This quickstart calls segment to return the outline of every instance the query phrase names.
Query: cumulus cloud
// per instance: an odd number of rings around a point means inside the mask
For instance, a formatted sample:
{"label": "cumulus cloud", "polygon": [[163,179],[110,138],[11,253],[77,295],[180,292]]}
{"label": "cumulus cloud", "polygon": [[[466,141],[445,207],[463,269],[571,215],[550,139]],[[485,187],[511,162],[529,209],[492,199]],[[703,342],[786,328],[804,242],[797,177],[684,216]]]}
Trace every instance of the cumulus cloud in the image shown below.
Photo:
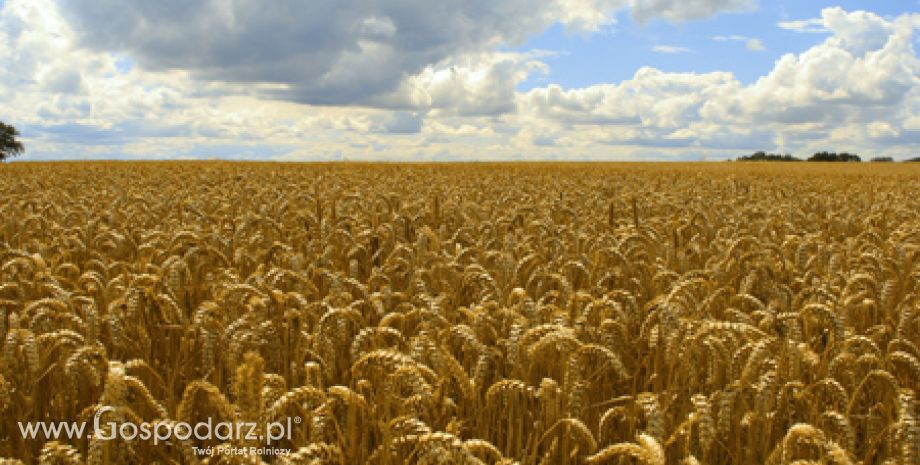
{"label": "cumulus cloud", "polygon": [[396,1],[370,2],[361,0],[300,2],[295,0],[277,1],[269,5],[253,0],[178,0],[159,1],[74,0],[60,3],[81,44],[99,51],[127,52],[144,69],[159,71],[175,69],[188,70],[195,80],[279,84],[269,95],[280,99],[314,104],[337,105],[364,104],[396,90],[405,80],[451,57],[490,50],[501,44],[516,44],[549,25],[553,10],[538,8],[523,0],[504,1],[462,0],[433,3]]}
{"label": "cumulus cloud", "polygon": [[516,44],[558,22],[571,29],[591,31],[612,21],[614,12],[625,7],[631,8],[634,16],[643,20],[658,17],[674,20],[696,19],[750,5],[749,0],[557,0],[537,3],[526,0],[449,0],[432,3],[420,0],[322,0],[305,3],[297,0],[276,0],[269,5],[255,0],[165,0],[154,2],[143,0],[63,0],[59,3],[82,44],[99,51],[127,53],[146,69],[158,71],[179,69],[188,70],[195,79],[244,83],[260,82],[280,84],[269,96],[304,103],[330,105],[367,105],[384,99],[433,66],[461,56],[492,51],[499,45]]}
{"label": "cumulus cloud", "polygon": [[551,120],[578,133],[580,138],[611,144],[653,147],[684,147],[699,144],[701,140],[711,138],[712,128],[698,124],[703,120],[700,116],[708,102],[721,96],[738,92],[742,85],[729,73],[667,73],[651,68],[642,68],[630,79],[617,84],[606,84],[567,90],[555,85],[531,90],[519,98],[520,113],[529,113],[532,119],[540,121]]}
{"label": "cumulus cloud", "polygon": [[823,11],[824,23],[834,34],[820,44],[799,55],[787,54],[780,58],[771,72],[745,91],[739,98],[745,112],[781,122],[794,122],[803,118],[827,122],[897,108],[916,94],[920,64],[912,44],[914,29],[907,16],[895,22],[888,22],[873,14],[863,12],[847,13],[837,7]]}
{"label": "cumulus cloud", "polygon": [[539,59],[543,53],[491,53],[466,55],[449,59],[435,65],[425,67],[421,72],[402,81],[394,91],[372,98],[370,102],[372,106],[383,108],[426,110],[435,110],[436,114],[479,115],[496,115],[513,111],[516,86],[534,72],[544,72],[548,69]]}
{"label": "cumulus cloud", "polygon": [[521,111],[531,111],[540,117],[575,124],[616,125],[633,125],[669,129],[679,128],[701,111],[701,106],[709,99],[740,90],[740,84],[731,74],[722,72],[702,74],[690,73],[667,73],[651,68],[642,68],[630,79],[617,84],[603,84],[580,89],[564,90],[556,85],[533,89],[520,97],[519,104]]}
{"label": "cumulus cloud", "polygon": [[[886,44],[897,28],[896,24],[888,21],[873,13],[862,11],[848,13],[839,7],[822,10],[822,20],[827,29],[833,32],[834,36],[830,39],[830,43],[849,52],[855,56],[861,56],[873,50],[878,50]],[[909,27],[903,27],[901,33],[911,35],[913,34]]]}
{"label": "cumulus cloud", "polygon": [[[579,89],[564,89],[555,85],[534,89],[521,96],[519,103],[522,112],[531,112],[534,119],[550,119],[579,131],[583,136],[618,144],[726,148],[788,146],[803,149],[819,146],[837,138],[855,146],[869,147],[878,144],[914,143],[911,135],[899,130],[920,126],[914,115],[920,106],[920,62],[912,45],[918,18],[908,15],[889,21],[866,11],[849,13],[837,8],[823,10],[821,26],[832,32],[825,41],[798,55],[788,53],[779,59],[771,72],[750,85],[744,86],[730,73],[667,73],[649,68],[640,69],[633,78],[617,84],[601,84]],[[716,36],[713,40],[747,42],[745,36]]]}
{"label": "cumulus cloud", "polygon": [[[7,0],[0,12],[0,118],[21,127],[30,152],[97,157],[140,156],[242,156],[287,159],[445,159],[505,159],[533,157],[622,158],[728,156],[756,149],[804,152],[832,148],[899,156],[917,148],[920,140],[920,68],[914,46],[920,15],[904,15],[895,19],[829,7],[818,19],[786,25],[787,29],[827,31],[821,42],[801,53],[780,56],[771,71],[753,83],[743,84],[731,72],[671,73],[644,66],[627,80],[569,89],[554,83],[521,91],[521,84],[549,71],[546,52],[508,52],[506,47],[557,22],[571,30],[595,31],[614,21],[616,11],[629,7],[634,18],[679,21],[752,6],[745,1],[556,0],[537,4],[513,1],[411,4],[415,0],[369,4],[353,1],[261,4],[248,0],[144,1],[68,0],[61,16],[57,0]],[[754,51],[764,48],[759,38],[734,35],[712,37]],[[665,44],[660,52],[687,51]]]}

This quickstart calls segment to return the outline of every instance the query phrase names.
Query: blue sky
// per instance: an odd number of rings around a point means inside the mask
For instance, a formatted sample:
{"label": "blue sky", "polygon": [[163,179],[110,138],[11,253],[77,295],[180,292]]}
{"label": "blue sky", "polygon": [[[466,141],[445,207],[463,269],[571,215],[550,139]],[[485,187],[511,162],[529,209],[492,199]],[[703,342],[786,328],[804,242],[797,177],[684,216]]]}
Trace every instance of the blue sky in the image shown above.
{"label": "blue sky", "polygon": [[719,160],[759,150],[806,154],[823,149],[906,158],[920,153],[920,61],[917,56],[920,1],[771,2],[752,0],[451,0],[435,3],[419,0],[321,0],[305,3],[296,0],[219,2],[212,0],[0,0],[0,119],[21,128],[29,160],[71,158],[208,158],[298,160],[358,159],[443,160],[506,159]]}
{"label": "blue sky", "polygon": [[[809,1],[775,2],[760,2],[756,8],[717,15],[704,20],[688,21],[679,23],[658,19],[642,23],[632,20],[628,9],[616,13],[616,23],[597,34],[569,33],[558,23],[515,49],[519,51],[543,49],[559,53],[543,60],[551,67],[549,75],[535,75],[520,84],[519,88],[524,90],[554,82],[566,87],[582,87],[601,82],[616,82],[631,78],[637,69],[646,66],[672,72],[692,72],[731,71],[746,85],[771,71],[775,61],[785,53],[800,53],[826,39],[830,33],[803,34],[775,27],[779,22],[820,17],[822,9],[830,5],[840,6],[847,10],[859,10],[871,5],[871,11],[881,16],[893,18],[899,15],[920,10],[920,2],[884,0],[871,2],[851,1],[830,3]],[[741,37],[759,39],[765,48],[760,53],[750,53]],[[658,45],[688,48],[682,53],[656,53],[652,50]]]}

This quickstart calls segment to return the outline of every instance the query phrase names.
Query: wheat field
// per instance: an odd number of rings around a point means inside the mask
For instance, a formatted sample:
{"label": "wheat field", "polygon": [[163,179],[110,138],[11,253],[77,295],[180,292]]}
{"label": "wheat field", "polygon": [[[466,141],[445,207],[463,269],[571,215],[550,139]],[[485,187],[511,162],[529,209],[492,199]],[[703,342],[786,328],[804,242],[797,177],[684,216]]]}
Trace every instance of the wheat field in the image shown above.
{"label": "wheat field", "polygon": [[[920,166],[903,164],[518,164],[514,165],[292,164],[201,162],[18,163],[0,166],[0,458],[0,464],[539,464],[771,464],[920,464],[920,426],[917,409],[920,367]],[[269,445],[290,453],[219,454],[253,440],[175,439],[159,444],[137,439],[23,437],[21,422],[88,422],[105,406],[112,421],[165,425],[205,421],[291,422],[288,434]]]}

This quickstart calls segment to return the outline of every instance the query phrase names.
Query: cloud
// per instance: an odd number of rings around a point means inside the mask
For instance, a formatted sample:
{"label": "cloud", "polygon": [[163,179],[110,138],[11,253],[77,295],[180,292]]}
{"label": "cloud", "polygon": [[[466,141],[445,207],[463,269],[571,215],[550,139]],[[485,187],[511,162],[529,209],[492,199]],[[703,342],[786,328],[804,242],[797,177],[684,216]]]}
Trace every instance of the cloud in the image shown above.
{"label": "cloud", "polygon": [[[76,32],[81,45],[100,51],[125,53],[146,70],[161,71],[176,69],[189,71],[194,80],[278,84],[268,96],[284,100],[323,105],[364,105],[396,91],[404,82],[431,67],[458,56],[489,51],[502,44],[516,44],[548,27],[562,10],[559,4],[549,2],[537,8],[525,0],[455,0],[437,3],[396,1],[369,2],[362,0],[318,1],[307,4],[294,0],[275,1],[269,9],[256,0],[213,1],[209,0],[165,0],[160,2],[108,0],[73,0],[61,3],[62,10]],[[602,17],[590,14],[602,6],[582,1],[568,19],[582,28],[592,28]]]}
{"label": "cloud", "polygon": [[395,134],[417,134],[421,131],[424,120],[424,115],[420,113],[414,112],[399,111],[392,114],[380,125],[380,129],[386,133]]}
{"label": "cloud", "polygon": [[829,33],[830,31],[825,25],[823,20],[820,18],[811,18],[813,19],[799,20],[791,20],[778,22],[777,26],[782,29],[800,33]]}
{"label": "cloud", "polygon": [[689,53],[693,51],[686,47],[667,45],[656,45],[652,47],[652,51],[657,53],[672,54],[676,54]]}
{"label": "cloud", "polygon": [[725,42],[732,41],[739,42],[743,42],[747,40],[747,37],[740,35],[718,35],[711,38],[715,41]]}
{"label": "cloud", "polygon": [[712,40],[720,42],[736,42],[743,43],[748,51],[765,51],[766,48],[761,39],[754,37],[749,37],[741,35],[718,35],[712,37]]}
{"label": "cloud", "polygon": [[750,51],[765,51],[766,47],[760,39],[756,38],[750,38],[745,41],[745,47]]}
{"label": "cloud", "polygon": [[673,21],[682,21],[707,18],[723,11],[739,11],[748,10],[756,6],[754,0],[632,0],[630,3],[633,16],[642,22],[658,17]]}
{"label": "cloud", "polygon": [[403,87],[430,68],[459,57],[490,52],[500,45],[515,45],[557,23],[574,30],[593,31],[613,21],[616,11],[630,7],[634,16],[641,19],[662,18],[674,21],[703,18],[727,10],[749,7],[749,0],[556,0],[536,3],[526,0],[449,0],[433,3],[421,0],[319,0],[305,4],[298,0],[277,0],[269,7],[256,0],[61,0],[59,4],[81,45],[98,51],[128,54],[138,65],[152,71],[187,70],[193,79],[237,83],[272,83],[278,85],[265,96],[303,103],[325,105],[373,105]]}
{"label": "cloud", "polygon": [[902,126],[905,130],[914,131],[920,131],[920,116],[912,116],[907,118],[903,121]]}
{"label": "cloud", "polygon": [[81,71],[75,69],[57,68],[48,70],[41,79],[42,85],[42,90],[51,93],[76,94],[85,94],[87,90],[83,82]]}
{"label": "cloud", "polygon": [[830,123],[850,118],[898,109],[917,94],[920,63],[912,45],[914,30],[907,16],[895,22],[886,21],[874,14],[862,12],[847,13],[836,7],[823,10],[824,24],[834,33],[822,43],[798,55],[787,54],[779,59],[770,73],[760,79],[740,96],[737,106],[745,112],[778,122],[794,123],[806,120]]}
{"label": "cloud", "polygon": [[480,115],[497,115],[513,111],[516,86],[535,72],[545,72],[548,67],[538,60],[542,53],[493,53],[473,54],[452,58],[424,69],[416,75],[407,78],[394,91],[372,98],[369,103],[373,107],[396,109],[434,110],[439,114],[451,114],[471,116]]}
{"label": "cloud", "polygon": [[866,126],[867,133],[870,137],[875,138],[893,137],[899,135],[899,131],[896,129],[889,123],[885,121],[873,121]]}
{"label": "cloud", "polygon": [[[250,11],[248,0],[163,1],[172,12],[155,11],[154,3],[101,1],[98,12],[58,14],[57,0],[7,0],[0,12],[0,118],[22,128],[30,157],[245,157],[281,159],[392,159],[645,158],[727,157],[758,149],[804,153],[836,147],[898,157],[920,148],[920,67],[914,46],[920,15],[905,15],[894,19],[829,7],[808,27],[825,29],[828,37],[804,52],[780,56],[772,70],[755,82],[743,85],[731,72],[673,73],[642,66],[627,80],[569,89],[552,82],[546,51],[511,52],[504,46],[557,22],[571,30],[601,30],[625,7],[638,19],[689,20],[707,8],[691,12],[675,2],[623,0],[558,0],[533,6],[515,21],[504,17],[526,9],[515,2],[425,5],[427,18],[445,19],[424,24],[405,20],[390,1],[368,6],[349,0],[335,4],[315,3],[310,9],[330,8],[329,25],[296,25],[298,12]],[[711,38],[758,50],[759,39],[743,35],[724,35]],[[326,43],[327,38],[304,36],[313,26],[344,39],[343,43]],[[712,2],[713,12],[749,8],[748,2]],[[549,83],[523,91],[518,87],[542,74]],[[101,27],[106,8],[113,8],[112,28]],[[185,25],[180,10],[201,23]],[[148,35],[133,32],[134,27],[159,29]],[[456,22],[449,14],[467,15]]]}
{"label": "cloud", "polygon": [[521,96],[519,103],[523,111],[531,110],[541,117],[574,124],[608,126],[638,126],[674,130],[684,126],[689,121],[695,119],[708,99],[737,92],[742,86],[730,73],[718,72],[701,74],[697,73],[667,73],[648,67],[638,70],[632,78],[617,84],[602,84],[580,89],[563,90],[559,85],[533,89]]}
{"label": "cloud", "polygon": [[822,20],[825,26],[834,33],[832,41],[835,45],[857,56],[864,55],[868,52],[882,48],[894,32],[896,25],[872,13],[861,11],[849,13],[838,7],[823,9],[822,14]]}
{"label": "cloud", "polygon": [[[540,121],[551,120],[582,138],[615,145],[741,149],[757,147],[771,151],[773,145],[800,150],[818,149],[835,141],[842,141],[850,147],[878,150],[904,150],[897,144],[916,144],[917,137],[908,128],[920,127],[914,116],[920,108],[920,62],[913,47],[916,17],[907,15],[890,21],[866,12],[847,13],[837,7],[822,11],[822,23],[832,33],[825,41],[799,54],[785,54],[775,64],[773,70],[752,84],[744,86],[730,73],[668,73],[650,68],[642,68],[630,79],[617,84],[600,84],[578,89],[565,89],[554,85],[530,90],[519,99],[521,113],[532,112],[530,119]],[[747,42],[745,36],[716,36],[713,40]]]}

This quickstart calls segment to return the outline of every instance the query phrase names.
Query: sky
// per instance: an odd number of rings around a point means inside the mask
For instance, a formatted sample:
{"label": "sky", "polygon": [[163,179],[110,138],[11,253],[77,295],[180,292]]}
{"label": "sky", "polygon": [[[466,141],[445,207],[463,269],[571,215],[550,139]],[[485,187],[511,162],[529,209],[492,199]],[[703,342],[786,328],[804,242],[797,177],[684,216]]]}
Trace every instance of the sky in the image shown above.
{"label": "sky", "polygon": [[362,160],[446,161],[451,160],[723,160],[762,150],[806,157],[816,151],[840,151],[901,159],[920,156],[920,1],[606,0],[314,0],[0,0],[0,119],[19,128],[27,153],[20,160],[85,159],[237,159],[293,161]]}

